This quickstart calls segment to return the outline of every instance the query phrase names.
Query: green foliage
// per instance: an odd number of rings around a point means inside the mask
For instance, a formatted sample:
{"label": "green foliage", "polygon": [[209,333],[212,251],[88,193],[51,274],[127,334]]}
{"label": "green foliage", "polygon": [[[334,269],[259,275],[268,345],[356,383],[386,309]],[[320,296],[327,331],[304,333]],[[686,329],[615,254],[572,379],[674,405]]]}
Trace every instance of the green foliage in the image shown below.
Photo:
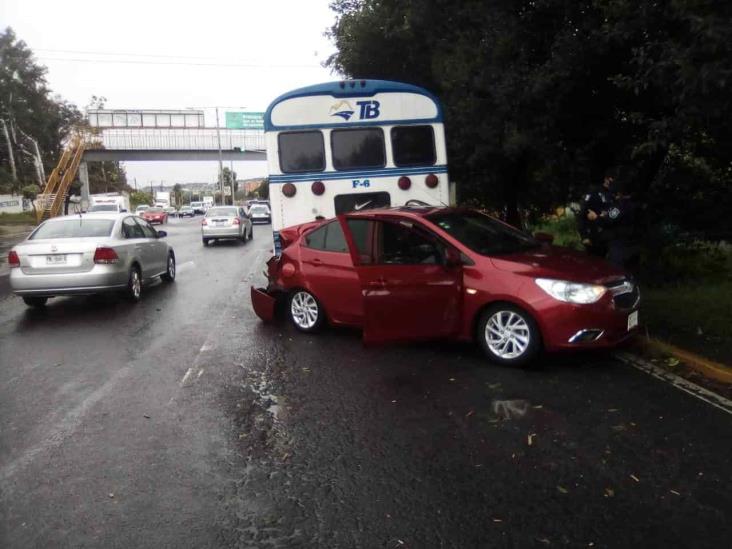
{"label": "green foliage", "polygon": [[[75,123],[80,121],[81,115],[76,107],[57,96],[53,96],[46,82],[46,68],[36,62],[31,51],[23,41],[17,39],[11,28],[0,31],[0,117],[7,123],[12,148],[18,174],[18,187],[37,179],[32,157],[34,150],[32,139],[38,143],[46,173],[50,173],[55,165],[61,150],[63,141]],[[3,135],[0,150],[0,163],[6,169],[9,165],[7,146]]]}
{"label": "green foliage", "polygon": [[689,243],[680,242],[658,249],[645,251],[642,258],[642,276],[646,280],[657,286],[694,283],[707,284],[715,284],[727,281],[732,281],[732,251],[727,245],[701,241]]}
{"label": "green foliage", "polygon": [[3,212],[5,213],[0,213],[0,225],[35,225],[36,221],[35,217],[32,212],[12,213],[7,213]]}
{"label": "green foliage", "polygon": [[564,213],[563,215],[557,216],[550,216],[544,217],[531,226],[531,233],[542,232],[548,233],[554,236],[554,244],[557,245],[582,250],[581,240],[577,231],[577,226],[575,217],[570,213]]}
{"label": "green foliage", "polygon": [[730,152],[732,148],[732,93],[732,3],[709,0],[579,0],[573,3],[562,0],[467,0],[457,3],[445,0],[335,0],[332,6],[338,18],[330,33],[339,51],[329,61],[330,66],[348,77],[393,79],[425,86],[442,98],[445,114],[451,178],[458,182],[460,196],[500,211],[516,224],[520,211],[532,219],[578,197],[592,183],[599,183],[606,168],[620,165],[622,177],[653,214],[692,230],[732,235],[732,206]]}
{"label": "green foliage", "polygon": [[130,198],[131,208],[135,208],[139,205],[144,204],[149,205],[153,205],[153,195],[148,192],[138,191],[134,191],[129,194]]}
{"label": "green foliage", "polygon": [[24,198],[31,200],[35,199],[37,195],[40,191],[40,187],[35,184],[30,184],[23,187],[21,191]]}

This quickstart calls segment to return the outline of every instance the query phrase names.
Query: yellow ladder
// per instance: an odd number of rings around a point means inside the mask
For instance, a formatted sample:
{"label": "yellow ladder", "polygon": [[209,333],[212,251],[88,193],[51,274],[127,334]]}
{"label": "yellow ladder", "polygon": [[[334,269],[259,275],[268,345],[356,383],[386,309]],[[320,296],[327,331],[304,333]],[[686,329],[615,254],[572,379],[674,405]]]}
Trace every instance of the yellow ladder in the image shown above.
{"label": "yellow ladder", "polygon": [[41,194],[37,195],[37,205],[36,214],[38,222],[60,215],[70,186],[76,178],[78,171],[86,146],[86,140],[80,132],[75,132],[63,153],[57,165],[52,172]]}

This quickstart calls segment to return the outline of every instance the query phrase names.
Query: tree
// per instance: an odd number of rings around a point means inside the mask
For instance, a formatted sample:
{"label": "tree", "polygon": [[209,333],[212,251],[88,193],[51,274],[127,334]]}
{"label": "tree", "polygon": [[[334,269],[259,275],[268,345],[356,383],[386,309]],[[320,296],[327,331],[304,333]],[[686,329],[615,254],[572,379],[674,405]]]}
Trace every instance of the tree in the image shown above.
{"label": "tree", "polygon": [[131,208],[135,208],[137,206],[142,204],[151,205],[153,204],[153,197],[151,193],[140,191],[133,191],[130,195]]}
{"label": "tree", "polygon": [[[722,212],[730,209],[732,174],[728,164],[732,147],[730,115],[732,4],[707,0],[637,0],[520,0],[468,0],[458,3],[443,0],[337,0],[331,4],[338,17],[330,32],[338,49],[328,64],[348,77],[394,79],[422,85],[438,94],[444,104],[451,178],[458,181],[462,198],[501,211],[515,223],[520,211],[536,216],[576,197],[608,167],[620,165],[624,177],[654,211],[662,212],[664,218],[708,233],[722,222],[727,233],[732,232],[732,220]],[[688,216],[689,211],[716,214]]]}
{"label": "tree", "polygon": [[37,183],[36,144],[45,173],[49,173],[55,165],[66,138],[74,125],[80,121],[81,115],[76,107],[57,96],[53,96],[47,85],[45,68],[36,62],[31,51],[23,41],[17,39],[12,29],[8,28],[0,34],[0,118],[5,121],[8,129],[10,152],[5,142],[0,149],[0,161],[6,166],[10,164],[11,153],[17,169],[18,180],[13,182],[16,191],[26,183]]}

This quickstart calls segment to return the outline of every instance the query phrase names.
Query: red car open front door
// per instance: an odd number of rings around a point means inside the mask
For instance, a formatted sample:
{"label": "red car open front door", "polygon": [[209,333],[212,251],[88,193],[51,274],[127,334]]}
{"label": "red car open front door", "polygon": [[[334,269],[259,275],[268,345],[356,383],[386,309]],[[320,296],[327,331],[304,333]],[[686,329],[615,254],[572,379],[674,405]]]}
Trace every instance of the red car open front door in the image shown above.
{"label": "red car open front door", "polygon": [[375,343],[446,337],[456,333],[460,325],[462,301],[462,268],[448,260],[448,247],[429,231],[410,221],[396,218],[376,217],[347,217],[346,222],[353,250],[362,291],[364,311],[364,342]]}

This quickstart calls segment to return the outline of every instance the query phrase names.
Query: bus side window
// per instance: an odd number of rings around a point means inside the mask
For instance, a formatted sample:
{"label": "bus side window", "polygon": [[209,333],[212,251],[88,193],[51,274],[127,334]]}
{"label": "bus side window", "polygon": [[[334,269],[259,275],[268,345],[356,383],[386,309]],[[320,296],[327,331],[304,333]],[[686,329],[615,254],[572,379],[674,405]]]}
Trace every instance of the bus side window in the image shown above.
{"label": "bus side window", "polygon": [[391,134],[394,162],[397,167],[409,166],[430,166],[435,164],[436,158],[434,132],[432,126],[426,125],[419,126],[399,126],[392,128]]}

